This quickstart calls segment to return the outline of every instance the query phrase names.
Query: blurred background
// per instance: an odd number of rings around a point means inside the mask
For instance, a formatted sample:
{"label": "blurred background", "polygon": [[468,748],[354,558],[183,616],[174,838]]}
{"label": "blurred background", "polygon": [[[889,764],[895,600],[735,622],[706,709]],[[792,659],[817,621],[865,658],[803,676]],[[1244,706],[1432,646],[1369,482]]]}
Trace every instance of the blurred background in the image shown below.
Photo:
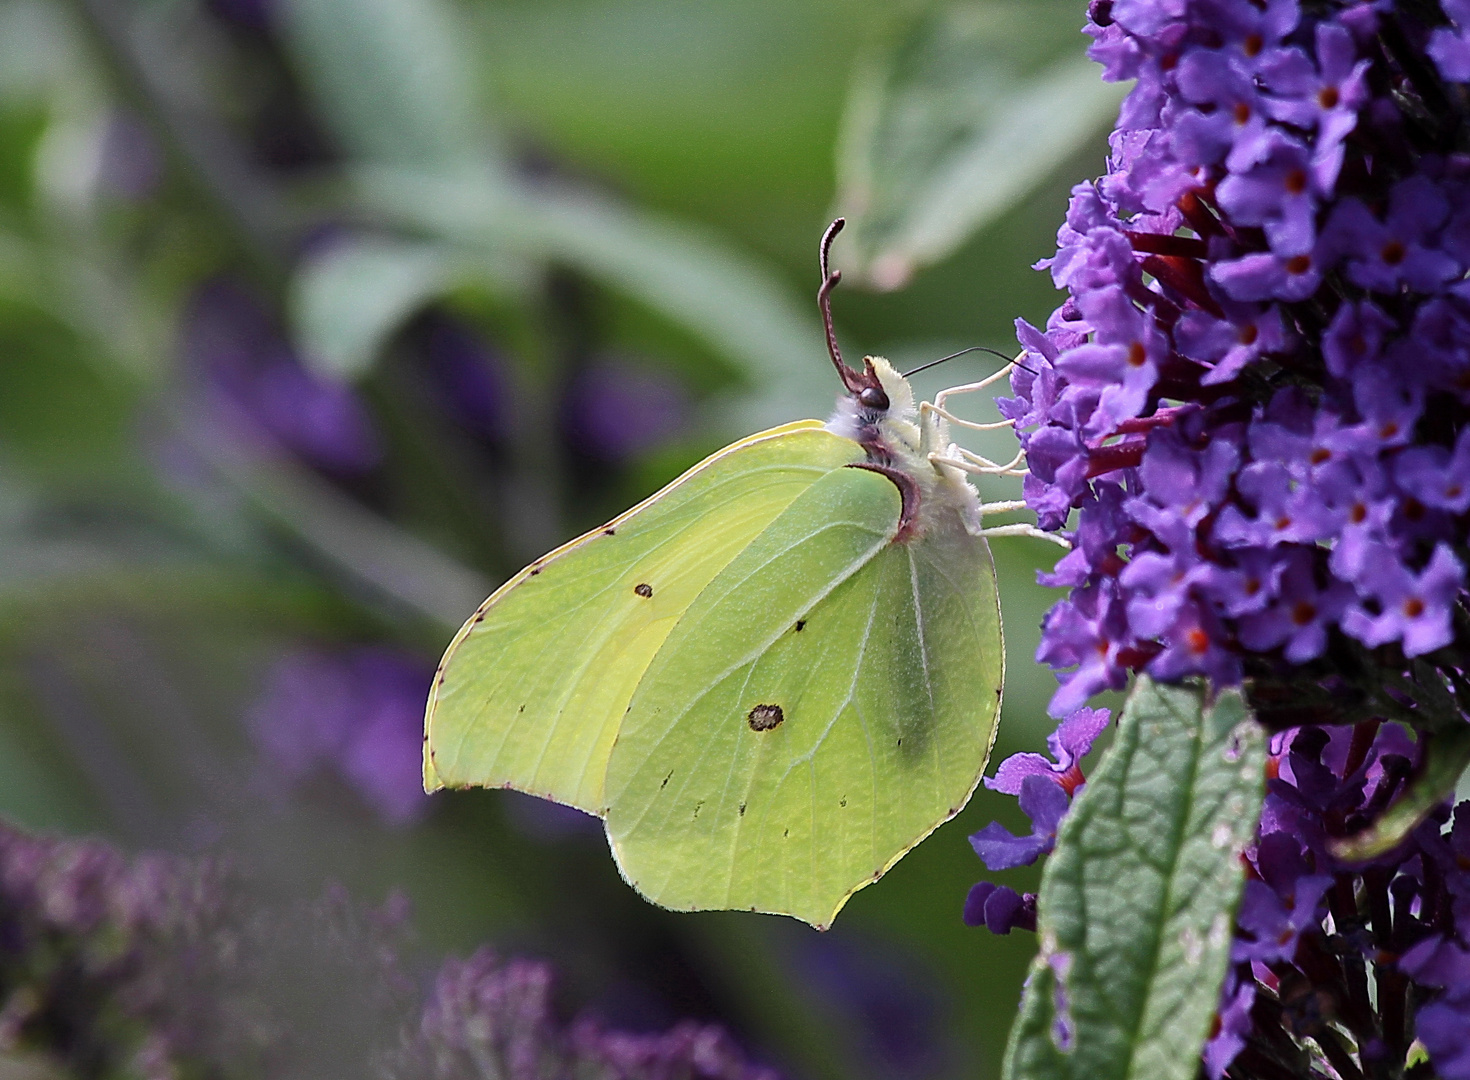
{"label": "blurred background", "polygon": [[[833,252],[846,277],[835,298],[838,333],[848,355],[885,354],[901,368],[974,344],[1014,352],[1013,317],[1043,322],[1057,299],[1032,262],[1049,254],[1070,184],[1098,172],[1119,97],[1083,58],[1083,0],[900,5],[881,0],[0,0],[0,816],[31,830],[103,836],[129,850],[224,853],[284,895],[314,896],[335,882],[368,905],[406,895],[424,964],[483,945],[556,962],[561,1006],[640,1031],[687,1016],[719,1019],[757,1056],[799,1079],[995,1076],[1034,939],[965,928],[959,911],[981,869],[965,837],[996,816],[1020,831],[1016,802],[980,791],[969,808],[852,901],[827,935],[785,919],[739,914],[672,915],[645,904],[619,880],[595,820],[507,792],[421,793],[418,761],[422,704],[438,653],[483,597],[530,558],[625,508],[730,439],[780,421],[828,414],[836,389],[816,317],[817,239],[836,212],[851,221]],[[1052,678],[1031,660],[1047,595],[1033,580],[1057,550],[1026,539],[997,542],[1010,671],[997,755],[1042,747]],[[995,370],[999,360],[974,353],[916,378],[922,397]],[[1007,459],[1015,443],[997,432],[967,445]],[[965,416],[994,419],[990,400],[962,399]]]}

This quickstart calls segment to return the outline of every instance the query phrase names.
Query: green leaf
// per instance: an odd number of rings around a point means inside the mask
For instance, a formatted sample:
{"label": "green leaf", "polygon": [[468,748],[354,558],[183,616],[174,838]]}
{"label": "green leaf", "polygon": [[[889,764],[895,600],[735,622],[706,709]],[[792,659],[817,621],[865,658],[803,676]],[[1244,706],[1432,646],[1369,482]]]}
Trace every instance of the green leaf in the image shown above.
{"label": "green leaf", "polygon": [[476,105],[468,61],[461,48],[464,34],[455,24],[453,11],[436,0],[288,0],[282,8],[287,39],[298,59],[297,69],[347,150],[361,158],[427,167],[455,167],[484,157],[489,147]]}
{"label": "green leaf", "polygon": [[448,177],[397,169],[369,169],[359,173],[360,188],[371,209],[413,229],[437,235],[443,242],[464,244],[479,259],[515,257],[556,262],[576,268],[682,326],[746,369],[763,399],[742,417],[752,427],[791,419],[793,401],[805,408],[829,409],[832,395],[831,367],[823,363],[821,330],[812,303],[809,314],[796,309],[773,274],[713,234],[568,186],[542,182],[534,187],[486,173]]}
{"label": "green leaf", "polygon": [[291,311],[296,337],[307,360],[317,369],[334,376],[355,378],[366,372],[386,339],[414,312],[448,285],[454,269],[451,254],[438,246],[376,238],[357,238],[333,245],[303,264],[292,284]]}
{"label": "green leaf", "polygon": [[1226,691],[1209,707],[1198,688],[1160,686],[1140,677],[1121,718],[1116,740],[1063,821],[1055,851],[1046,864],[1038,903],[1041,952],[1034,965],[1006,1054],[1005,1080],[1194,1080],[1226,967],[1233,917],[1244,881],[1240,854],[1254,834],[1263,794],[1264,738],[1237,691]]}
{"label": "green leaf", "polygon": [[1333,855],[1348,861],[1369,861],[1393,849],[1440,803],[1452,795],[1470,763],[1470,726],[1460,722],[1459,726],[1420,735],[1424,742],[1424,758],[1422,768],[1395,802],[1367,829],[1353,836],[1329,841]]}
{"label": "green leaf", "polygon": [[[886,57],[860,68],[849,99],[839,160],[839,205],[850,225],[838,249],[844,269],[880,289],[901,288],[918,268],[943,259],[987,223],[1005,212],[1090,141],[1114,118],[1125,88],[1103,82],[1097,65],[1077,53],[1076,5],[1029,2],[1022,5],[949,5],[913,21]],[[1038,19],[1066,31],[1035,33]]]}

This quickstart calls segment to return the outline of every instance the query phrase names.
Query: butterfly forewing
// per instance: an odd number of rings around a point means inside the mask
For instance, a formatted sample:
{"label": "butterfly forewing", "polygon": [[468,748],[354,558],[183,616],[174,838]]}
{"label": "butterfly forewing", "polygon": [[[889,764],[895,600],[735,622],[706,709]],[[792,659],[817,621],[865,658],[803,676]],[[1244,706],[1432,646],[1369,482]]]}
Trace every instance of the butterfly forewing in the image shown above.
{"label": "butterfly forewing", "polygon": [[609,833],[624,874],[651,900],[678,909],[749,908],[792,915],[826,926],[852,892],[875,878],[968,799],[986,762],[998,711],[1002,655],[993,565],[984,541],[968,535],[958,523],[894,544],[900,501],[893,483],[869,471],[841,469],[808,490],[716,577],[661,648],[635,696],[608,765]]}
{"label": "butterfly forewing", "polygon": [[425,741],[425,786],[511,786],[600,814],[606,811],[603,783],[609,751],[634,690],[670,630],[716,575],[808,488],[828,474],[862,457],[862,449],[808,421],[764,432],[722,450],[628,513],[537,561],[498,590],[465,625],[447,651],[428,706]]}

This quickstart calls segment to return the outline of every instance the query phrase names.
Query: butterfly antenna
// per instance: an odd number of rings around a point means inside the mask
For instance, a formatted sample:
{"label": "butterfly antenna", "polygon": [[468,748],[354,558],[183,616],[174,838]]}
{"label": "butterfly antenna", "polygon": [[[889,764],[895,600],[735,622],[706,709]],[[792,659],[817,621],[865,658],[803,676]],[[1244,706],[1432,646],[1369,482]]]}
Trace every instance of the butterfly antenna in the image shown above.
{"label": "butterfly antenna", "polygon": [[830,295],[841,279],[841,270],[830,270],[829,261],[830,248],[835,237],[845,227],[845,218],[838,217],[827,228],[821,240],[819,251],[819,260],[823,281],[818,293],[818,302],[823,321],[829,354],[845,387],[852,393],[858,393],[864,386],[857,373],[847,366],[842,358],[836,337],[831,312]]}
{"label": "butterfly antenna", "polygon": [[983,351],[989,353],[1009,362],[1011,358],[1004,355],[997,350],[981,346],[973,346],[958,351],[932,361],[927,362],[902,374],[904,378],[908,378],[918,373],[960,356],[977,351]]}
{"label": "butterfly antenna", "polygon": [[973,346],[929,362],[903,373],[903,377],[907,378],[942,363],[974,351],[983,351],[989,353],[1034,375],[1038,373],[1018,361],[994,349],[981,346]]}

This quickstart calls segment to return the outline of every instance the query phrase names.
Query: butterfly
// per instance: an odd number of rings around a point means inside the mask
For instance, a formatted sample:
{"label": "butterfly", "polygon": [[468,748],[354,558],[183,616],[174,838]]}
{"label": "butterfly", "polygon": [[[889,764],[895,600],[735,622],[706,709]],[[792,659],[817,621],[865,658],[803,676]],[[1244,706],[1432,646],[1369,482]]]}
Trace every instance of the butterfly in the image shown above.
{"label": "butterfly", "polygon": [[853,893],[876,879],[967,802],[979,781],[995,737],[1003,689],[1004,657],[996,575],[987,536],[1032,531],[1032,526],[982,527],[985,511],[1018,509],[1020,503],[981,504],[966,473],[1020,475],[1020,459],[1001,465],[950,444],[948,422],[984,429],[948,413],[943,398],[992,385],[1010,369],[916,407],[910,383],[882,358],[866,357],[860,370],[844,363],[833,331],[829,296],[841,273],[829,269],[829,250],[842,218],[821,239],[819,306],[843,392],[829,421],[803,420],[754,434],[718,451],[627,512],[536,560],[501,586],[464,625],[446,650],[427,703],[424,742],[424,788],[503,787],[526,792],[601,816],[619,872],[646,899],[675,910],[734,909],[786,914],[825,929]]}

